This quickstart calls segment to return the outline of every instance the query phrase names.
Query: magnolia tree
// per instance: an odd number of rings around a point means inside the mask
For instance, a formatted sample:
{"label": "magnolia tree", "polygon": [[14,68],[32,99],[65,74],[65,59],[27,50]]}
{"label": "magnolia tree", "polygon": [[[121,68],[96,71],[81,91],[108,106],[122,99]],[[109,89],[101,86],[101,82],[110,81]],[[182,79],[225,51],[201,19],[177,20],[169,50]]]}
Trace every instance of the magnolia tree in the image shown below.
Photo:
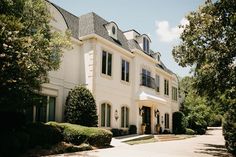
{"label": "magnolia tree", "polygon": [[69,33],[61,34],[57,32],[53,32],[49,24],[51,19],[49,11],[47,9],[46,2],[43,0],[1,0],[0,11],[0,88],[0,111],[13,111],[20,110],[27,105],[32,104],[32,101],[35,101],[34,97],[39,90],[42,83],[48,82],[48,71],[59,69],[60,58],[62,54],[62,48],[70,46]]}

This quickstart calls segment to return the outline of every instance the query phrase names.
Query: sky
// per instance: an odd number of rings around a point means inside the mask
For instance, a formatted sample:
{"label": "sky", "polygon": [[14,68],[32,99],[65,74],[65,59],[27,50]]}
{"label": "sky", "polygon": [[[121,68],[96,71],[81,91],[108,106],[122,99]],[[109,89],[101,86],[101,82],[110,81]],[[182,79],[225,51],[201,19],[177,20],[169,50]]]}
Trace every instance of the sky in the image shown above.
{"label": "sky", "polygon": [[178,25],[182,24],[186,24],[189,22],[184,17],[190,12],[198,9],[198,7],[204,3],[204,0],[114,0],[75,0],[49,0],[73,14],[79,16],[90,12],[94,12],[108,21],[113,21],[117,24],[120,29],[124,31],[134,29],[141,34],[148,34],[152,41],[150,46],[153,51],[157,51],[161,53],[161,59],[166,66],[171,70],[178,75],[182,77],[189,75],[190,67],[184,68],[180,67],[175,61],[172,55],[172,50],[174,46],[181,42],[179,38],[180,35],[183,30],[179,29]]}

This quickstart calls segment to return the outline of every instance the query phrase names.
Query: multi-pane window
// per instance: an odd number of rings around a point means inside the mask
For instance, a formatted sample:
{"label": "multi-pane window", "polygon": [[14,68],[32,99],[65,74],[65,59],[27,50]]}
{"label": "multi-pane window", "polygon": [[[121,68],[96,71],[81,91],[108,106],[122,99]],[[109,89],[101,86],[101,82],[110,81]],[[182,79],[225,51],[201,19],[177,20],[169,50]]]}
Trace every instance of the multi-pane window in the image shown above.
{"label": "multi-pane window", "polygon": [[104,127],[110,127],[111,121],[111,107],[108,103],[105,103],[101,104],[101,126]]}
{"label": "multi-pane window", "polygon": [[125,60],[122,59],[121,72],[121,80],[128,82],[129,82],[129,62]]}
{"label": "multi-pane window", "polygon": [[102,72],[103,74],[111,76],[112,74],[112,54],[105,51],[103,51],[102,54]]}
{"label": "multi-pane window", "polygon": [[142,85],[149,87],[151,87],[151,72],[145,69],[142,69]]}
{"label": "multi-pane window", "polygon": [[155,78],[156,86],[156,91],[159,92],[160,92],[160,76],[158,75],[156,75],[156,80]]}
{"label": "multi-pane window", "polygon": [[124,107],[124,105],[121,109],[121,127],[126,128],[128,128],[129,124],[129,108],[128,107]]}
{"label": "multi-pane window", "polygon": [[149,53],[149,41],[145,36],[143,39],[143,50],[147,53]]}
{"label": "multi-pane window", "polygon": [[165,115],[165,128],[167,128],[168,130],[169,126],[169,114],[167,112]]}
{"label": "multi-pane window", "polygon": [[178,101],[177,100],[177,88],[176,87],[172,87],[172,100]]}
{"label": "multi-pane window", "polygon": [[165,95],[169,95],[169,81],[165,79],[164,82],[164,93]]}
{"label": "multi-pane window", "polygon": [[56,103],[56,99],[55,97],[47,96],[42,96],[41,99],[41,103],[35,106],[36,108],[35,122],[36,121],[40,122],[55,121],[55,113]]}

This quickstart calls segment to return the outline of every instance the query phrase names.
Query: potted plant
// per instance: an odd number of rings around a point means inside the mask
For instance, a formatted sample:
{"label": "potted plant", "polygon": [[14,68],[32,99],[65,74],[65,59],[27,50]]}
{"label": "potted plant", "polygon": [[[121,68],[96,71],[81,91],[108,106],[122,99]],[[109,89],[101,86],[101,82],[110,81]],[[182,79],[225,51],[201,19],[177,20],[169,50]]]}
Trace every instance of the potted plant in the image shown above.
{"label": "potted plant", "polygon": [[146,124],[144,123],[142,123],[141,126],[141,133],[144,134],[146,128]]}
{"label": "potted plant", "polygon": [[156,131],[158,135],[160,132],[160,124],[156,124]]}

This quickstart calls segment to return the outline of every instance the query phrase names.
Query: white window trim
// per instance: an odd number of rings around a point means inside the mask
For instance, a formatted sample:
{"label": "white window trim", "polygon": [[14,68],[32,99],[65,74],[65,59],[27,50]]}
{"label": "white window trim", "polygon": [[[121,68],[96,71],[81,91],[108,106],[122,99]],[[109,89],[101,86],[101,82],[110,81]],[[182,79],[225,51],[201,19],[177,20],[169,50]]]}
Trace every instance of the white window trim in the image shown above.
{"label": "white window trim", "polygon": [[[121,82],[122,82],[126,84],[130,84],[130,76],[131,76],[130,73],[130,62],[127,60],[123,58],[121,58],[121,73],[120,71],[121,76],[121,78],[120,76]],[[125,80],[122,80],[122,63],[123,59],[124,60],[126,64],[127,61],[129,64],[129,75],[128,73],[129,77],[129,79],[127,82],[126,79],[126,74],[127,68],[125,63],[125,76],[124,75],[125,79]]]}
{"label": "white window trim", "polygon": [[[101,117],[102,115],[100,115],[100,126],[103,128],[109,128],[107,129],[111,128],[112,118],[111,120],[112,116],[111,117],[112,113],[112,107],[111,103],[107,102],[104,102],[100,104],[100,114],[101,114],[102,110],[102,106],[101,108],[102,104],[105,104],[105,118],[104,116],[105,120],[105,126],[102,126],[101,119]],[[108,114],[107,109],[108,104],[110,107],[110,127],[107,126],[107,112]]]}
{"label": "white window trim", "polygon": [[[113,53],[104,49],[102,49],[100,57],[101,58],[100,69],[100,74],[103,78],[110,79],[110,80],[113,79],[113,70],[114,66],[113,63],[114,65],[113,60],[114,56],[113,58],[114,54]],[[111,67],[112,65],[111,70],[111,75],[112,76],[108,75],[108,57],[106,57],[106,74],[102,73],[102,68],[103,58],[103,54],[104,50],[108,55],[109,52],[112,56],[111,63],[112,61]]]}
{"label": "white window trim", "polygon": [[[127,123],[126,125],[127,117],[127,115],[126,114],[128,109],[129,113],[128,117],[129,115],[128,120],[130,120],[130,110],[128,106],[126,105],[125,105],[121,107],[121,113],[120,111],[121,115],[121,119],[122,117],[122,108],[124,107],[125,108],[124,113],[124,125],[123,123],[124,127],[123,128],[121,122],[123,121],[120,122],[121,126],[122,129],[126,129],[130,126],[126,127]],[[129,121],[128,124],[129,126]]]}

